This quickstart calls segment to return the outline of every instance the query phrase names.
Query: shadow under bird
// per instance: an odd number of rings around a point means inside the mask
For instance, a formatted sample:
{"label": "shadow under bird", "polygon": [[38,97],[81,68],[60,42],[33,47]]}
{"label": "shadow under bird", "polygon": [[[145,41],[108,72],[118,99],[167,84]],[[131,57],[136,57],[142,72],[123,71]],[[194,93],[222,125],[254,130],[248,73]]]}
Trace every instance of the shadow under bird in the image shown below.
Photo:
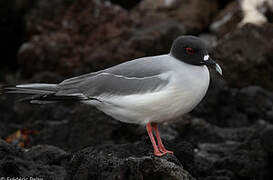
{"label": "shadow under bird", "polygon": [[[158,123],[166,122],[191,111],[204,97],[209,86],[210,76],[207,66],[211,66],[222,75],[222,71],[219,65],[212,60],[209,55],[205,44],[198,38],[194,36],[179,36],[173,43],[169,54],[141,58],[126,62],[98,72],[94,72],[65,80],[58,84],[45,84],[37,83],[3,87],[1,91],[7,93],[23,94],[28,95],[23,100],[28,100],[32,103],[43,104],[60,102],[61,101],[79,101],[95,107],[117,120],[127,123],[141,124],[145,125],[152,144],[155,156],[161,156],[167,153],[174,153],[165,149],[158,130]],[[157,143],[152,132],[154,131],[157,141]]]}

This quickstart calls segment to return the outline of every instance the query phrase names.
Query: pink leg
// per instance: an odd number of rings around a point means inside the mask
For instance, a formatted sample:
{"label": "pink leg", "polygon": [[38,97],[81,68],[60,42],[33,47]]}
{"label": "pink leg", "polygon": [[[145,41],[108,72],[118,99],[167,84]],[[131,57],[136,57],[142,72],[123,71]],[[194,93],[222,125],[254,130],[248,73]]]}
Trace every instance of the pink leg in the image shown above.
{"label": "pink leg", "polygon": [[151,123],[147,123],[149,124],[146,124],[146,129],[147,131],[153,146],[154,150],[154,155],[159,156],[165,155],[161,152],[160,152],[157,146],[153,135]]}
{"label": "pink leg", "polygon": [[158,149],[164,154],[169,153],[173,154],[173,152],[168,150],[167,151],[163,144],[161,139],[160,134],[158,130],[158,124],[156,123],[152,123],[152,125],[153,129],[154,129],[158,144]]}

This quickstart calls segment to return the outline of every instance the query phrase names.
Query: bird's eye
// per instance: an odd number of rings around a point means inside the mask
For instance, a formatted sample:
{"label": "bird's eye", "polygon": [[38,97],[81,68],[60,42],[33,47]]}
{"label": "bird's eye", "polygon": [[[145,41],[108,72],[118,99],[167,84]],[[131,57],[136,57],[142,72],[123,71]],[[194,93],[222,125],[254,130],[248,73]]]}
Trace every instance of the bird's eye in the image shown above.
{"label": "bird's eye", "polygon": [[186,48],[185,51],[186,49],[186,53],[190,55],[194,54],[194,50],[191,48]]}

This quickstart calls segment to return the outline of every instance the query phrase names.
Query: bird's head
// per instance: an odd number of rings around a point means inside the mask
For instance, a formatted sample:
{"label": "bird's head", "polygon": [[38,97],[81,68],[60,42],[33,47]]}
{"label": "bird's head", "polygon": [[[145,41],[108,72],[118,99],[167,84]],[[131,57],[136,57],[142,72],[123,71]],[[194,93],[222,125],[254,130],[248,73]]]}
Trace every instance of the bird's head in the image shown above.
{"label": "bird's head", "polygon": [[214,67],[217,72],[222,75],[222,70],[220,66],[210,57],[208,51],[204,42],[200,39],[194,36],[180,36],[173,42],[172,47],[170,53],[172,56],[186,63],[193,65],[200,66],[205,65]]}

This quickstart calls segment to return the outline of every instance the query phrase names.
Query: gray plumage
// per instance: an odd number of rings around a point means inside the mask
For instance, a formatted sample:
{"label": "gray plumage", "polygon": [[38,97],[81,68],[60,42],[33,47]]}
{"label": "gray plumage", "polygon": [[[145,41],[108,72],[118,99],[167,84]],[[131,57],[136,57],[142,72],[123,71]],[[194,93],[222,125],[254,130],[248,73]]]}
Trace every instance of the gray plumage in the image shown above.
{"label": "gray plumage", "polygon": [[[154,155],[161,156],[167,153],[173,152],[166,150],[161,140],[157,127],[157,123],[168,121],[189,112],[202,100],[206,93],[209,85],[210,77],[207,66],[213,66],[222,76],[222,71],[219,65],[211,59],[204,44],[199,38],[191,36],[181,36],[176,39],[173,44],[169,54],[157,56],[141,58],[123,63],[119,65],[100,71],[83,75],[65,80],[59,84],[33,84],[10,86],[4,88],[0,88],[0,92],[25,94],[29,95],[23,100],[30,100],[30,102],[43,104],[48,103],[53,103],[61,101],[78,101],[95,107],[117,120],[128,123],[141,124],[145,124],[150,138],[154,148]],[[157,144],[153,136],[153,131],[156,133]]]}
{"label": "gray plumage", "polygon": [[161,122],[166,121],[190,111],[202,100],[208,88],[210,78],[207,66],[212,66],[222,75],[221,67],[211,59],[204,44],[200,39],[190,36],[183,36],[178,38],[173,44],[170,54],[141,58],[126,62],[110,68],[68,79],[58,84],[32,84],[8,86],[1,89],[6,93],[27,94],[24,100],[28,100],[32,103],[40,103],[38,104],[53,103],[63,101],[79,101],[96,107],[102,111],[120,121],[129,123],[146,124],[150,122]]}
{"label": "gray plumage", "polygon": [[167,66],[165,66],[164,59],[158,59],[156,55],[155,57],[150,57],[142,58],[127,62],[121,64],[107,69],[102,71],[96,72],[65,80],[59,84],[59,91],[55,94],[59,95],[81,93],[87,97],[91,97],[98,96],[101,94],[126,95],[136,93],[145,93],[143,92],[158,90],[166,85],[168,82],[167,80],[160,77],[161,73],[165,70],[166,71]]}
{"label": "gray plumage", "polygon": [[[65,80],[59,84],[30,84],[5,87],[4,90],[7,93],[26,94],[31,95],[23,100],[31,100],[32,103],[44,103],[72,100],[82,100],[95,99],[102,94],[107,95],[129,95],[129,94],[150,92],[159,90],[168,84],[168,80],[161,77],[161,73],[169,69],[166,65],[166,58],[158,58],[158,56],[142,58],[126,62],[104,70],[83,75]],[[33,101],[38,99],[38,101]]]}

